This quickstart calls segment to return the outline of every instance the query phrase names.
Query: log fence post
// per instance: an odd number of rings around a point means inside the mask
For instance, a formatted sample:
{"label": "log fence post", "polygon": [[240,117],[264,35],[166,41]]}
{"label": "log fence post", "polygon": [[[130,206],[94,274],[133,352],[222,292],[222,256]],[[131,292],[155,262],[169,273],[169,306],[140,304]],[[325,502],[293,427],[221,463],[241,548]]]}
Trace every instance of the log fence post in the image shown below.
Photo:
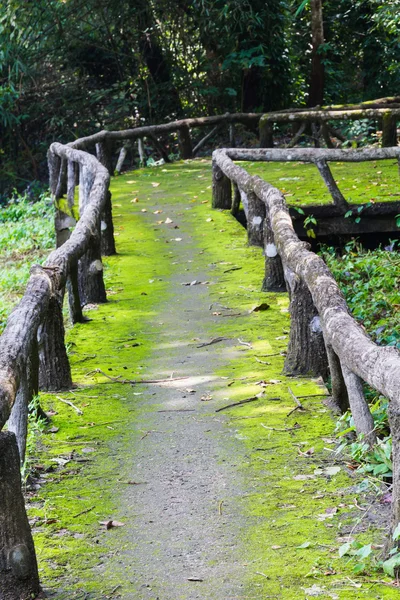
{"label": "log fence post", "polygon": [[215,160],[213,158],[212,165],[212,207],[216,209],[225,209],[230,210],[232,207],[232,198],[231,181],[222,171]]}
{"label": "log fence post", "polygon": [[358,435],[363,435],[365,440],[371,448],[375,444],[377,440],[374,428],[374,422],[363,392],[363,383],[360,377],[355,374],[341,361],[343,377],[347,388],[350,408],[354,421],[356,431]]}
{"label": "log fence post", "polygon": [[326,186],[333,199],[334,205],[344,214],[349,208],[348,204],[337,185],[335,180],[329,167],[325,159],[316,159],[315,163]]}
{"label": "log fence post", "polygon": [[15,599],[36,597],[40,590],[37,562],[31,531],[25,509],[25,504],[21,488],[20,459],[17,442],[14,434],[10,431],[1,431],[0,436],[0,487],[2,491],[0,495],[0,597],[6,599]]}
{"label": "log fence post", "polygon": [[255,193],[249,192],[247,195],[247,223],[248,245],[253,246],[258,246],[263,247],[263,225],[266,213],[265,204],[259,199]]}
{"label": "log fence post", "polygon": [[[112,196],[110,191],[108,189],[106,201],[101,218],[101,252],[103,256],[110,256],[116,254],[116,248],[114,236],[114,228],[112,216],[112,204],[111,200]],[[111,177],[113,174],[113,166],[110,142],[108,140],[96,144],[97,157],[101,164],[106,167]]]}
{"label": "log fence post", "polygon": [[388,147],[397,146],[397,120],[395,115],[389,110],[383,114],[382,121],[382,136],[381,147]]}
{"label": "log fence post", "polygon": [[178,130],[178,141],[180,154],[182,159],[191,159],[193,156],[192,141],[189,126],[185,125]]}
{"label": "log fence post", "polygon": [[231,213],[234,217],[238,216],[241,198],[241,194],[238,186],[234,181],[233,183],[233,196],[231,209]]}
{"label": "log fence post", "polygon": [[347,388],[343,376],[341,364],[339,358],[329,343],[327,343],[326,348],[329,366],[332,390],[332,400],[338,411],[343,414],[350,408]]}
{"label": "log fence post", "polygon": [[70,316],[72,324],[78,323],[82,323],[86,321],[85,317],[83,316],[82,307],[79,291],[78,274],[78,265],[76,262],[70,269],[68,278],[67,283],[68,299]]}
{"label": "log fence post", "polygon": [[286,286],[283,267],[281,258],[277,250],[275,243],[274,235],[271,226],[270,220],[267,212],[264,222],[264,229],[263,227],[264,241],[263,239],[265,262],[265,274],[262,286],[262,291],[269,292],[286,292]]}
{"label": "log fence post", "polygon": [[320,319],[307,286],[293,271],[285,267],[285,277],[290,299],[290,308],[291,326],[287,353],[284,366],[284,373],[293,376],[305,375],[312,376],[322,376],[324,380],[327,378],[328,368],[324,339]]}
{"label": "log fence post", "polygon": [[67,191],[67,160],[63,158],[61,160],[58,179],[56,186],[54,195],[58,199],[64,196]]}
{"label": "log fence post", "polygon": [[259,145],[260,148],[274,148],[273,135],[273,123],[271,122],[265,116],[260,118],[259,125],[259,136],[260,140]]}
{"label": "log fence post", "polygon": [[386,541],[385,550],[385,554],[388,555],[391,549],[396,545],[400,552],[400,540],[393,541],[393,533],[400,522],[400,408],[393,403],[390,403],[388,409],[389,424],[392,437],[392,456],[393,476],[392,493],[391,516],[391,522],[390,533]]}

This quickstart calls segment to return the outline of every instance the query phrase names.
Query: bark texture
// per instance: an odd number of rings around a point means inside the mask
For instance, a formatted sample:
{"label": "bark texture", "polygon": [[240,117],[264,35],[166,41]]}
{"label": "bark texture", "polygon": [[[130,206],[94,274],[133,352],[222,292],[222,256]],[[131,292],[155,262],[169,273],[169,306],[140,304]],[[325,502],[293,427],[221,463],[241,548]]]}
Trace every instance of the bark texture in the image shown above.
{"label": "bark texture", "polygon": [[40,590],[38,572],[34,546],[28,521],[25,511],[24,499],[21,491],[20,460],[16,439],[12,432],[0,432],[0,487],[2,491],[0,495],[0,596],[2,600],[23,600],[36,596]]}
{"label": "bark texture", "polygon": [[191,135],[189,127],[185,125],[178,130],[178,138],[180,154],[182,159],[188,159],[192,158],[193,154],[192,143]]}
{"label": "bark texture", "polygon": [[252,246],[258,246],[263,247],[263,224],[266,212],[265,209],[265,204],[253,193],[249,193],[247,196],[248,208],[246,216],[247,216],[247,224],[248,244]]}
{"label": "bark texture", "polygon": [[107,190],[107,195],[104,210],[102,214],[101,223],[101,254],[104,256],[111,256],[116,254],[116,248],[114,236],[114,228],[112,214],[112,210],[111,193]]}
{"label": "bark texture", "polygon": [[286,291],[286,286],[282,262],[276,247],[273,233],[268,215],[267,214],[264,224],[264,228],[263,232],[264,236],[265,273],[261,291],[278,292],[282,292]]}
{"label": "bark texture", "polygon": [[217,164],[213,162],[212,171],[212,204],[213,208],[226,209],[231,209],[232,205],[232,198],[231,183],[229,178],[225,176],[221,169],[219,168]]}
{"label": "bark texture", "polygon": [[41,390],[50,391],[54,391],[66,389],[70,389],[72,385],[71,372],[64,341],[65,334],[62,311],[62,296],[59,292],[51,298],[49,304],[47,313],[38,331],[39,359],[39,386]]}

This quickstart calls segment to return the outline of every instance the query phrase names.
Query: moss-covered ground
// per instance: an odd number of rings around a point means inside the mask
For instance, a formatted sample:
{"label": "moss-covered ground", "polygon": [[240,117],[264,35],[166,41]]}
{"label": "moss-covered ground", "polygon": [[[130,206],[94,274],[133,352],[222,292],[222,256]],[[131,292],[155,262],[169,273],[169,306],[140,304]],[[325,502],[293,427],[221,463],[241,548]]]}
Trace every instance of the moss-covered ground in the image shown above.
{"label": "moss-covered ground", "polygon": [[[29,515],[32,523],[43,585],[57,598],[154,598],[173,599],[131,587],[128,593],[120,576],[119,553],[127,541],[126,528],[134,528],[134,522],[107,530],[104,524],[113,519],[124,522],[119,500],[129,485],[134,499],[136,485],[129,483],[129,466],[138,444],[148,433],[135,426],[147,409],[142,397],[146,386],[112,383],[105,375],[135,380],[168,374],[152,372],[152,356],[163,333],[163,314],[158,311],[169,302],[171,308],[182,291],[170,282],[184,268],[179,260],[181,242],[190,231],[192,250],[187,281],[196,273],[207,273],[209,304],[205,307],[203,336],[237,339],[234,353],[221,353],[215,374],[227,381],[207,405],[207,419],[217,419],[215,408],[264,393],[258,400],[220,412],[233,443],[241,445],[243,458],[237,461],[237,477],[246,482],[244,495],[234,501],[246,524],[239,531],[227,512],[227,532],[240,552],[240,568],[245,571],[244,589],[234,597],[258,599],[271,598],[293,599],[313,597],[347,599],[396,598],[396,589],[368,562],[362,575],[353,575],[353,563],[338,558],[338,547],[356,532],[359,540],[381,544],[384,534],[370,517],[369,500],[361,493],[360,480],[334,455],[334,420],[322,396],[326,392],[317,380],[283,377],[282,370],[289,329],[288,300],[285,294],[260,293],[264,263],[259,249],[247,247],[245,230],[228,214],[211,210],[210,161],[200,160],[141,170],[113,179],[112,188],[118,255],[105,261],[109,302],[86,312],[91,321],[68,330],[68,343],[76,388],[69,393],[42,395],[46,409],[54,411],[50,430],[40,438],[41,451],[32,460],[41,486],[29,501]],[[303,177],[302,167],[292,165],[270,166],[287,191],[302,184],[292,177]],[[295,405],[290,390],[302,400],[305,410],[291,412]],[[270,305],[266,311],[251,312],[262,301]],[[195,594],[175,597],[205,598],[197,586]],[[215,600],[229,600],[216,591]],[[163,569],[157,582],[162,591]]]}

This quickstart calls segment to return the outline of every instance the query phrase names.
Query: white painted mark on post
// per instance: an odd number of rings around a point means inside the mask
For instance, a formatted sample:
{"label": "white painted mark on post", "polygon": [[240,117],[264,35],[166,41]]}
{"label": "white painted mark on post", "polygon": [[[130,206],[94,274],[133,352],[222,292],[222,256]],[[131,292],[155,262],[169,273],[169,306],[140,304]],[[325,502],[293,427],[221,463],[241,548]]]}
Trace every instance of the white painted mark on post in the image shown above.
{"label": "white painted mark on post", "polygon": [[321,321],[320,323],[320,318],[319,316],[315,316],[310,322],[310,328],[312,333],[318,333],[322,332]]}
{"label": "white painted mark on post", "polygon": [[101,231],[105,231],[107,228],[107,224],[103,221],[101,221]]}
{"label": "white painted mark on post", "polygon": [[275,245],[276,244],[270,243],[266,245],[265,252],[266,256],[270,258],[276,257],[278,253]]}
{"label": "white painted mark on post", "polygon": [[262,218],[259,216],[254,216],[252,220],[252,225],[255,226],[260,226],[261,222],[262,222]]}

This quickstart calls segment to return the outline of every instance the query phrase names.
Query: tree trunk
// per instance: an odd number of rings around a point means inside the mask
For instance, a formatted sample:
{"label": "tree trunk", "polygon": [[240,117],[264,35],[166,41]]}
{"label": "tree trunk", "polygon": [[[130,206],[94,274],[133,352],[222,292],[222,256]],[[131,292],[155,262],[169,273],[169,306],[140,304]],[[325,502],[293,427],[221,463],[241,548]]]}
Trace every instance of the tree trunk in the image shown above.
{"label": "tree trunk", "polygon": [[23,600],[34,597],[40,592],[37,564],[33,541],[26,513],[24,500],[21,489],[20,464],[20,459],[15,435],[11,432],[1,431],[0,436],[0,487],[2,491],[0,497],[0,600]]}
{"label": "tree trunk", "polygon": [[38,331],[39,357],[39,385],[41,390],[48,391],[56,391],[66,389],[70,389],[72,385],[71,372],[68,357],[66,351],[64,340],[65,335],[61,301],[61,294],[59,293],[51,298],[46,316]]}
{"label": "tree trunk", "polygon": [[323,14],[322,9],[322,0],[310,0],[311,12],[312,46],[312,55],[311,74],[309,90],[309,95],[307,103],[307,107],[321,106],[323,102],[325,79],[323,56],[320,49],[324,42]]}

